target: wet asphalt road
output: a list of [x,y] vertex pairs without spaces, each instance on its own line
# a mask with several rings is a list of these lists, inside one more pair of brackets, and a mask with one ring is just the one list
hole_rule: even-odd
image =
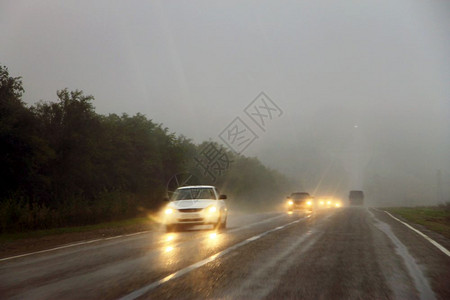
[[381,211],[362,208],[343,208],[335,210],[326,210],[313,213],[275,213],[244,215],[229,214],[228,229],[216,234],[207,227],[199,227],[176,233],[166,233],[162,230],[97,241],[0,261],[0,299],[201,299],[210,298],[233,299],[284,299],[288,298],[307,299],[450,299],[450,258],[424,238]]

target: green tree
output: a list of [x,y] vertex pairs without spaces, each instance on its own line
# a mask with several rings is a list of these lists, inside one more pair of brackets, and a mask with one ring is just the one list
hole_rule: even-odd
[[48,141],[49,146],[54,152],[53,158],[46,166],[43,172],[51,178],[51,199],[65,200],[75,196],[91,197],[97,193],[97,175],[94,158],[98,149],[98,138],[101,133],[100,121],[94,110],[92,103],[93,97],[84,95],[82,91],[69,91],[65,89],[57,92],[58,102],[50,103],[40,102],[32,109],[39,120],[39,134]]
[[0,175],[2,179],[0,182],[0,200],[13,195],[19,195],[33,198],[39,195],[39,190],[41,186],[46,184],[46,179],[39,174],[40,166],[46,162],[49,155],[51,154],[45,142],[39,136],[36,130],[37,126],[37,121],[32,112],[27,108],[22,100],[22,96],[24,92],[22,84],[21,77],[11,77],[6,67],[0,66]]
[[198,168],[195,158],[199,158],[201,151],[212,141],[207,141],[197,145],[183,136],[177,136],[166,128],[139,113],[133,116],[111,114],[107,116],[97,115],[92,103],[94,98],[78,90],[72,91],[65,89],[57,91],[57,102],[41,102],[28,108],[22,100],[24,91],[20,77],[10,77],[7,67],[0,67],[0,176],[0,230],[36,228],[85,224],[133,216],[143,209],[154,209],[161,205],[168,181],[173,175],[185,172],[194,173],[202,184],[215,184],[232,198],[233,204],[254,208],[266,208],[278,204],[282,196],[291,192],[292,183],[281,174],[264,166],[258,159],[232,153],[216,143],[212,144],[218,149],[222,149],[232,163],[215,181]]

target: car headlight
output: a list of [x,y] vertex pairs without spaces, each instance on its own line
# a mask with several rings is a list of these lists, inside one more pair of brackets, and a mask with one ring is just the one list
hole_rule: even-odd
[[307,206],[311,206],[312,205],[312,201],[308,201],[306,202]]
[[324,205],[324,201],[320,201],[319,203],[320,205]]
[[167,208],[165,211],[165,214],[168,215],[173,213],[175,211],[171,208]]
[[340,203],[336,203],[335,205],[336,207],[340,207],[342,205]]
[[213,214],[211,213],[216,213],[217,211],[217,207],[213,205],[212,206],[208,206],[206,209],[206,212],[210,213]]
[[331,201],[327,201],[327,204],[330,205],[331,205]]
[[292,200],[289,200],[288,203],[289,207],[290,206],[294,204]]

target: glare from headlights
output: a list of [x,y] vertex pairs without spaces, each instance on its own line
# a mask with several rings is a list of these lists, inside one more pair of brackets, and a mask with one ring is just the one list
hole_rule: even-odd
[[217,210],[218,209],[214,206],[212,206],[208,208],[208,212],[211,213],[215,213]]
[[312,201],[307,201],[306,205],[307,204],[309,206],[313,205],[312,204]]
[[288,205],[293,205],[293,201],[291,200],[289,200],[288,203]]
[[331,201],[327,201],[327,204],[330,205],[331,203]]
[[342,205],[340,203],[336,203],[335,205],[336,207],[340,207]]
[[319,203],[320,205],[324,205],[324,201],[320,201]]
[[168,208],[165,210],[165,214],[168,214],[166,215],[171,214],[173,213],[173,209],[172,208]]

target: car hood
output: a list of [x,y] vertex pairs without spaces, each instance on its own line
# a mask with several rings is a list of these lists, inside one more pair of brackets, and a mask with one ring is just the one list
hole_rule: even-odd
[[169,206],[176,209],[191,208],[205,208],[211,205],[216,204],[219,202],[217,200],[205,199],[196,199],[194,200],[182,200],[174,201],[170,202]]

